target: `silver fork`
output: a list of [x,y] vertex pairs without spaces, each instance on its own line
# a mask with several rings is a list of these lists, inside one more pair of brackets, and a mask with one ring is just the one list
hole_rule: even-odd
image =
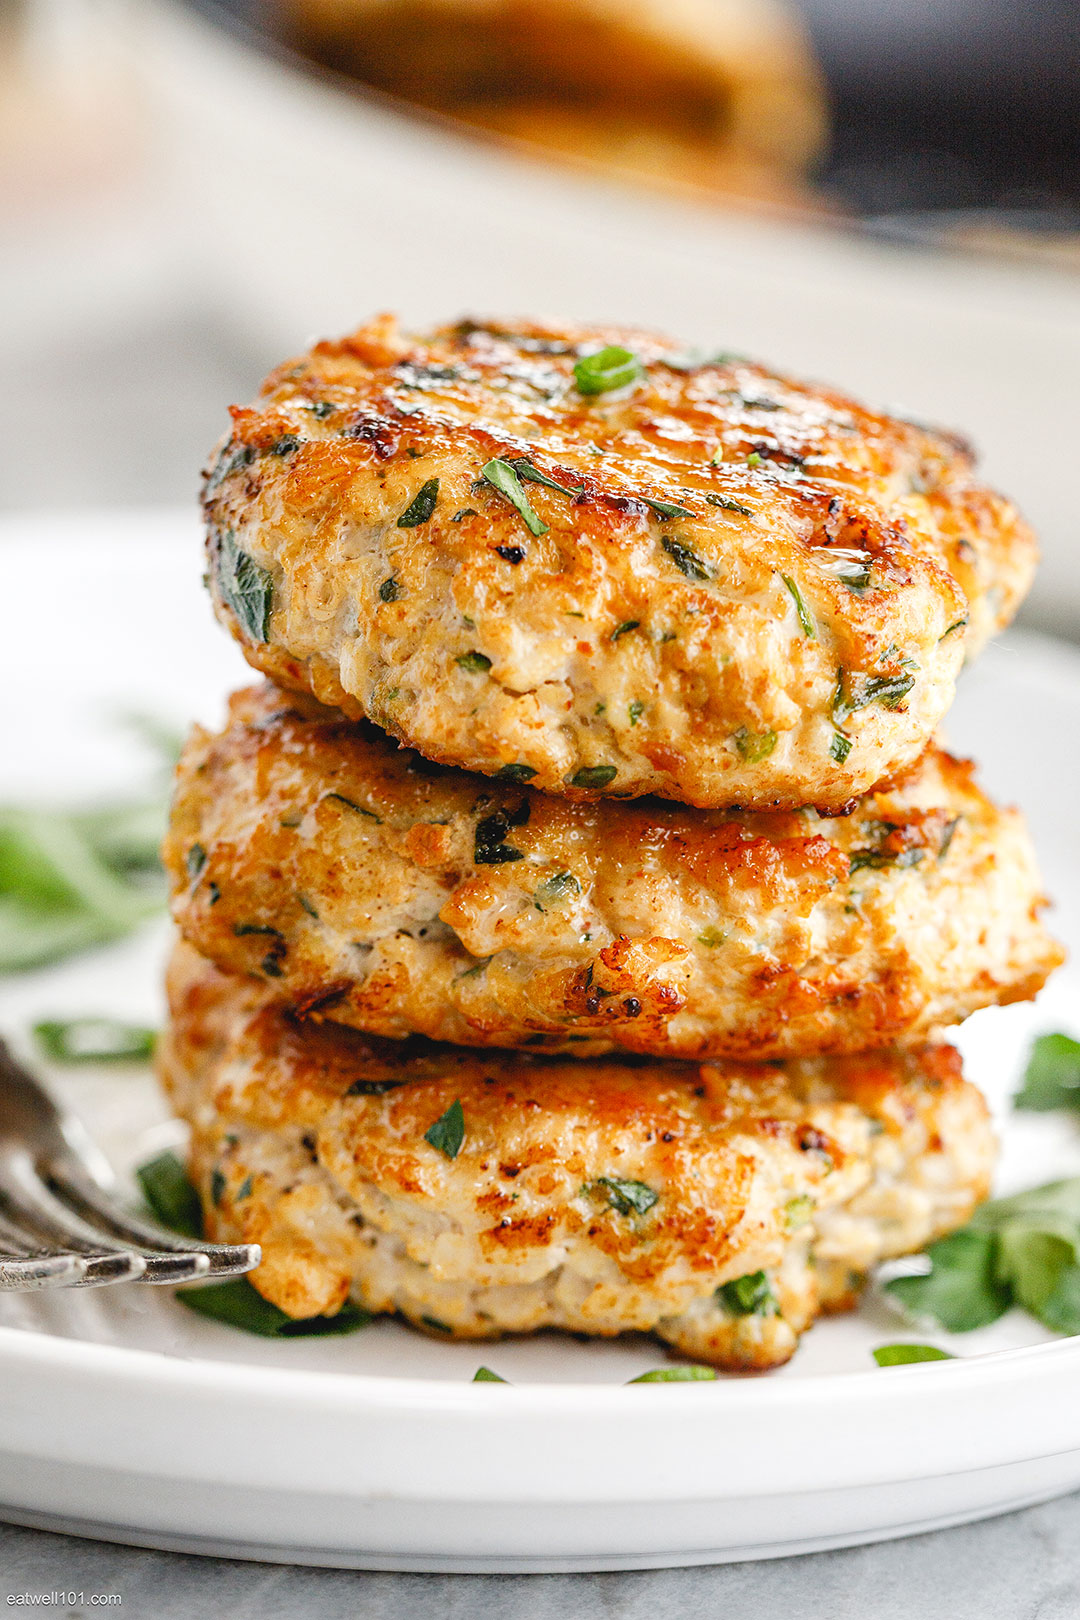
[[189,1241],[124,1211],[112,1190],[113,1176],[107,1163],[74,1117],[63,1112],[0,1040],[0,1291],[98,1285],[133,1279],[152,1284],[174,1284],[200,1278],[225,1278],[251,1271],[260,1261],[259,1245],[231,1246]]

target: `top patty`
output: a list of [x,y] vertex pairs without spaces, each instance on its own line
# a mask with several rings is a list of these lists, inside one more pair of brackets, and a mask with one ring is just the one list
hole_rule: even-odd
[[[838,808],[916,758],[949,704],[962,657],[1012,616],[1032,577],[1035,541],[1010,504],[973,481],[971,452],[953,437],[866,410],[842,395],[793,381],[735,356],[698,358],[655,336],[612,328],[458,323],[423,337],[404,336],[388,317],[277,370],[254,408],[239,409],[205,481],[211,586],[216,607],[258,669],[355,717],[365,716],[430,758],[574,798],[654,793],[698,806]],[[607,346],[621,347],[631,358],[588,361]]]

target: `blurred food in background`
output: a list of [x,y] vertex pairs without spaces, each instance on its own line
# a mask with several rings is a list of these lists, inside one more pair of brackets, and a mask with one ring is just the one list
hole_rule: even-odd
[[821,79],[801,22],[780,0],[265,0],[266,21],[303,54],[384,93],[573,161],[584,162],[653,183],[701,187],[726,194],[806,205],[812,197],[805,176],[824,149],[826,125]]

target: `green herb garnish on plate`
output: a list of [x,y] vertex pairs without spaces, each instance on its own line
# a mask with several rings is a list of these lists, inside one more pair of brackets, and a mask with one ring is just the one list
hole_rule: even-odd
[[100,1017],[87,1016],[65,1020],[41,1020],[33,1025],[33,1034],[44,1055],[54,1061],[66,1063],[86,1063],[132,1061],[145,1061],[152,1056],[156,1039],[156,1031],[148,1027]]
[[1080,1042],[1061,1032],[1039,1036],[1033,1044],[1019,1093],[1013,1098],[1013,1106],[1018,1109],[1032,1111],[1047,1111],[1064,1108],[1080,1110]]
[[[220,1323],[264,1337],[335,1336],[354,1332],[370,1323],[370,1314],[349,1302],[335,1315],[293,1319],[262,1297],[245,1276],[221,1283],[194,1285],[177,1291],[174,1297],[189,1310]],[[201,1200],[177,1154],[165,1151],[140,1167],[136,1173],[149,1208],[162,1225],[184,1237],[202,1240],[204,1233]],[[243,1183],[237,1195],[244,1193]]]
[[886,1367],[956,1359],[951,1353],[928,1344],[912,1343],[895,1343],[877,1347],[872,1352],[873,1357],[879,1367]]
[[635,1384],[714,1381],[719,1377],[715,1368],[697,1364],[675,1364],[670,1366],[651,1370],[628,1381],[631,1386]]
[[1079,1177],[1052,1183],[982,1205],[966,1226],[930,1245],[925,1254],[930,1267],[924,1274],[895,1277],[885,1284],[886,1291],[913,1319],[934,1321],[949,1332],[968,1332],[996,1321],[1013,1305],[1021,1306],[1050,1330],[1065,1334],[1080,1334],[1080,1181]]

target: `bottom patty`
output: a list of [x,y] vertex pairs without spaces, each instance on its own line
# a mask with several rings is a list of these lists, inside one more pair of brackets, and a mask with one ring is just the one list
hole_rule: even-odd
[[910,1253],[964,1222],[988,1188],[995,1146],[984,1102],[949,1045],[764,1065],[611,1059],[577,1060],[393,1042],[328,1025],[301,1022],[256,981],[224,974],[182,944],[169,971],[170,1025],[160,1047],[160,1071],[174,1107],[192,1128],[191,1168],[214,1240],[261,1243],[264,1260],[251,1279],[262,1295],[296,1318],[336,1312],[350,1298],[373,1312],[396,1312],[436,1337],[482,1339],[552,1327],[601,1336],[650,1331],[690,1357],[726,1368],[767,1368],[786,1361],[817,1313],[851,1307],[868,1270],[885,1258]]

